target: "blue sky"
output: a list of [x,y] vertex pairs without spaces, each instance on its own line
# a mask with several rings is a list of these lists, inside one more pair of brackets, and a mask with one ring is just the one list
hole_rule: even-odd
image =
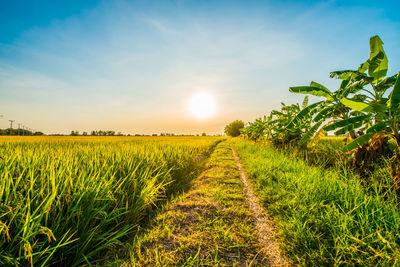
[[[354,69],[369,56],[368,37],[378,34],[385,43],[384,47],[389,59],[389,75],[400,71],[400,17],[396,15],[400,5],[398,1],[124,1],[77,1],[16,1],[0,1],[0,115],[0,129],[9,126],[8,119],[13,119],[30,127],[48,133],[68,133],[72,130],[87,131],[94,129],[110,129],[127,133],[154,133],[165,132],[188,133],[222,133],[225,125],[235,119],[250,121],[280,107],[280,102],[293,103],[301,101],[303,96],[293,94],[288,91],[289,86],[304,85],[315,79],[333,89],[339,84],[328,77],[330,71],[341,69]],[[192,117],[187,111],[188,98],[198,91],[206,91],[215,96],[217,103],[217,114],[210,119],[200,120]]]

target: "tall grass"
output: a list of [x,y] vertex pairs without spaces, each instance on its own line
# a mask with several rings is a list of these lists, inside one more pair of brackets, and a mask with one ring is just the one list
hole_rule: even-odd
[[199,155],[207,154],[219,139],[212,138],[65,138],[24,137],[26,138],[2,138],[0,148],[0,265],[32,265],[39,266],[52,264],[77,266],[100,258],[102,252],[117,245],[128,235],[134,233],[160,200],[175,192],[188,182],[200,165]]
[[268,146],[259,146],[249,141],[241,140],[234,140],[234,145],[248,173],[265,205],[276,223],[282,245],[288,257],[294,264],[316,266],[356,265],[369,266],[391,266],[400,264],[400,216],[397,196],[389,190],[380,188],[380,184],[375,184],[375,190],[366,190],[361,181],[350,172],[346,172],[343,168],[339,170],[333,168],[327,169],[311,165],[300,159],[296,159]]

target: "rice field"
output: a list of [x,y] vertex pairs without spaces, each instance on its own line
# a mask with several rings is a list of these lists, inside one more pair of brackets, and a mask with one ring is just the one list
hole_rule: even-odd
[[81,137],[0,137],[0,265],[40,266],[47,265],[63,265],[76,266],[96,261],[107,251],[118,249],[119,244],[135,235],[160,203],[169,199],[190,183],[191,179],[197,175],[203,162],[202,160],[222,138],[213,137]]

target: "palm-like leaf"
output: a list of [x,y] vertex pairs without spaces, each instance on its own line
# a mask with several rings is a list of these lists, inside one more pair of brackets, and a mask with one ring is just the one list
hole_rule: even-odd
[[347,145],[341,150],[344,152],[348,152],[353,150],[359,147],[364,144],[365,144],[373,137],[374,133],[368,133],[366,134],[361,136],[357,138]]
[[330,100],[333,100],[332,93],[327,89],[323,89],[319,87],[313,86],[298,86],[296,87],[291,87],[290,86],[289,91],[295,93],[310,94],[315,96],[324,97]]
[[372,111],[372,107],[368,104],[363,101],[362,101],[355,99],[343,98],[342,101],[343,104],[348,107],[356,111],[367,112],[368,112]]
[[325,127],[324,128],[325,131],[331,131],[336,129],[345,127],[350,124],[356,124],[354,123],[364,122],[368,120],[369,120],[370,117],[367,115],[361,115],[363,116],[359,116],[350,118],[343,120],[338,121]]
[[400,102],[400,72],[398,75],[397,73],[397,78],[390,96],[390,102],[389,100],[390,105],[390,109],[392,110],[398,107],[398,106]]

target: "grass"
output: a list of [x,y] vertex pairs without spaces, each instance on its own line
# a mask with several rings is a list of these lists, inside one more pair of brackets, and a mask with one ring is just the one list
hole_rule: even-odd
[[233,143],[249,176],[265,206],[277,224],[278,235],[286,255],[293,264],[318,266],[359,265],[391,266],[400,264],[400,216],[397,197],[386,190],[383,196],[378,184],[375,190],[366,190],[361,181],[350,172],[333,168],[328,169],[309,164],[304,160],[291,157],[268,146],[261,146],[245,140],[234,140]]
[[106,251],[115,250],[130,236],[136,233],[156,208],[183,189],[201,170],[203,158],[207,156],[220,138],[200,138],[176,137],[164,138],[94,137],[0,137],[0,265],[30,265],[41,266],[50,264],[74,266],[99,262]]
[[[284,149],[279,151],[294,159],[302,159],[310,165],[322,168],[335,170],[338,172],[342,172],[345,177],[348,172],[352,172],[355,176],[359,175],[359,182],[363,185],[365,189],[375,194],[379,194],[384,198],[393,196],[392,192],[394,191],[395,183],[390,173],[390,158],[384,157],[375,158],[372,169],[354,169],[352,153],[344,153],[340,150],[344,147],[345,137],[319,137],[308,145],[307,149],[300,149],[295,146],[291,147],[289,146]],[[395,145],[393,140],[389,140],[390,150],[395,151]],[[262,144],[268,144],[266,141]]]
[[192,188],[185,194],[171,202],[152,222],[143,234],[139,234],[131,248],[130,261],[121,260],[117,265],[148,266],[236,266],[249,266],[254,265],[258,266],[266,263],[257,242],[254,226],[254,219],[248,209],[246,198],[236,165],[228,142],[223,142],[218,145],[208,161],[206,169],[195,182]]
[[[263,265],[267,264],[256,237],[253,217],[246,202],[246,197],[229,144],[221,138],[201,137],[0,137],[0,266],[86,265],[165,266],[173,265],[190,266]],[[330,161],[341,146],[342,139],[322,138],[308,153],[301,155],[293,150],[282,151],[241,139],[231,139],[262,202],[274,220],[282,248],[289,261],[296,265],[372,265],[387,266],[400,265],[400,216],[397,196],[392,193],[388,168],[377,168],[367,183],[352,173],[346,166]]]

